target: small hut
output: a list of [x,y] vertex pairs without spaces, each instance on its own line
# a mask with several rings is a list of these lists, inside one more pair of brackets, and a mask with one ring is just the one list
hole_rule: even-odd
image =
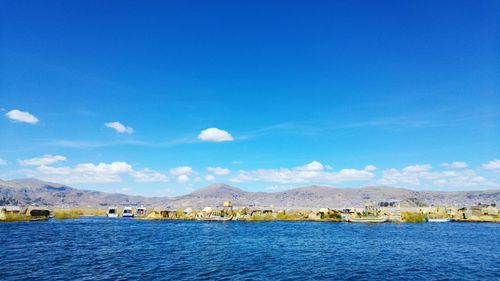
[[320,220],[322,216],[322,213],[318,211],[314,210],[313,210],[308,214],[307,218],[310,220]]
[[49,218],[50,212],[51,211],[46,208],[40,207],[28,207],[25,211],[24,215],[27,217],[29,217],[30,220],[45,220]]
[[482,208],[482,214],[485,215],[490,215],[495,216],[499,214],[499,211],[497,207],[496,208],[496,204],[491,204],[493,205],[487,205]]
[[233,210],[233,205],[231,201],[224,201],[223,204],[223,210],[225,213],[232,212]]
[[21,213],[21,208],[17,206],[4,206],[0,207],[0,220],[5,220],[7,216],[12,215],[20,215]]
[[378,216],[381,212],[381,211],[378,205],[373,202],[369,202],[365,204],[365,209],[364,207],[363,215],[368,216]]
[[1,212],[5,214],[20,214],[21,212],[21,208],[18,206],[5,206],[1,207]]
[[249,214],[250,213],[250,209],[247,207],[243,207],[237,210],[237,214],[238,216],[245,215]]
[[168,209],[166,210],[162,210],[161,209],[160,214],[162,218],[173,219],[177,218],[177,211],[172,209]]
[[319,216],[323,217],[327,217],[330,213],[331,210],[328,208],[321,208],[318,210]]
[[203,207],[202,213],[203,215],[208,217],[209,216],[212,214],[213,210],[213,208],[209,207],[205,207],[204,209]]

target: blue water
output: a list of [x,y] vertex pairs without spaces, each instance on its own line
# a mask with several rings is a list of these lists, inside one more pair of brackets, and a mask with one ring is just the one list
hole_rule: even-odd
[[402,280],[500,280],[500,224],[478,223],[462,223],[380,224],[372,225],[337,223],[289,222],[231,222],[143,221],[120,219],[87,218],[74,220],[23,223],[0,223],[0,280],[153,280],[365,280]]

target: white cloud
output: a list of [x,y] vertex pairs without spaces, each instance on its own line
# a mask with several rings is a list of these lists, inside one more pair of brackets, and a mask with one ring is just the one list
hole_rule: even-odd
[[186,175],[192,174],[193,170],[191,167],[187,166],[181,166],[179,167],[175,167],[177,168],[170,169],[170,173],[175,176]]
[[459,172],[455,174],[447,176],[443,174],[438,178],[432,181],[432,185],[433,184],[437,186],[454,187],[460,187],[493,186],[498,186],[494,181],[488,180],[482,176],[477,175],[475,171],[469,170],[466,172]]
[[9,163],[5,160],[0,158],[0,165],[6,165]]
[[55,167],[42,165],[36,168],[37,171],[42,173],[42,175],[69,175],[72,173],[72,169],[69,167]]
[[223,130],[216,128],[208,128],[202,131],[201,131],[199,135],[198,134],[198,139],[209,142],[216,142],[233,141],[234,139],[230,133],[224,130]]
[[127,175],[133,178],[135,182],[163,182],[168,181],[167,176],[154,170],[147,168],[135,171],[132,166],[125,162],[118,162],[93,164],[94,163],[82,163],[72,167],[67,166],[57,167],[46,165],[41,165],[36,168],[31,175],[48,181],[64,183],[109,183],[122,182],[123,180],[122,176]]
[[97,165],[90,163],[79,164],[75,167],[75,171],[79,172],[102,173],[119,174],[128,173],[133,171],[132,166],[125,162],[112,162],[111,164],[101,163],[97,164]]
[[164,182],[168,181],[168,177],[166,175],[154,170],[147,168],[144,169],[140,171],[134,171],[131,175],[135,180],[137,182]]
[[436,178],[437,174],[429,172],[432,168],[430,164],[418,165],[418,164],[405,167],[401,170],[395,169],[394,168],[382,171],[383,177],[378,182],[379,184],[388,185],[396,185],[400,184],[407,185],[420,185],[422,179],[427,179]]
[[339,171],[341,172],[335,173],[330,173],[326,175],[326,179],[332,182],[353,181],[364,181],[369,180],[374,177],[374,174],[368,171],[363,170],[351,169],[343,169]]
[[323,171],[324,169],[324,167],[320,162],[314,161],[311,162],[305,165],[294,168],[298,171]]
[[216,178],[212,175],[209,174],[205,176],[205,180],[208,181],[214,181],[215,179]]
[[481,165],[485,169],[500,169],[500,160],[496,159],[494,160],[493,160],[487,163]]
[[272,192],[278,192],[287,190],[291,189],[296,188],[296,186],[290,185],[271,185],[273,186],[269,186],[265,187],[265,190]]
[[18,161],[20,165],[27,166],[31,166],[50,165],[56,163],[60,161],[66,161],[66,157],[59,155],[53,155],[47,154],[41,157],[28,159]]
[[286,168],[272,169],[259,169],[251,171],[240,170],[237,176],[229,180],[235,182],[257,181],[274,182],[283,184],[292,183],[298,183],[325,182],[336,183],[346,181],[363,181],[372,179],[375,175],[369,171],[353,169],[343,169],[337,172],[333,171],[325,171],[323,166],[320,162],[314,161],[310,163],[290,169]]
[[[384,170],[382,178],[377,182],[380,184],[387,185],[404,186],[408,185],[415,186],[419,186],[423,185],[428,186],[459,187],[489,187],[498,186],[498,183],[494,180],[489,180],[484,177],[477,174],[474,170],[466,169],[455,170],[435,171],[431,171],[431,165],[415,165],[413,166],[409,166],[401,170],[393,169]],[[456,167],[447,166],[454,169]],[[464,166],[459,164],[458,166]]]
[[106,127],[114,129],[116,132],[121,133],[125,133],[132,134],[134,131],[135,130],[131,127],[126,126],[119,122],[115,121],[116,122],[109,122],[104,124]]
[[208,166],[207,171],[212,172],[217,175],[226,175],[230,174],[231,170],[227,168],[217,167],[209,167]]
[[367,171],[371,172],[377,170],[377,167],[373,165],[369,165],[365,166],[364,170]]
[[182,183],[185,183],[190,181],[190,180],[189,176],[185,175],[179,175],[178,177],[178,181]]
[[6,113],[5,115],[10,119],[18,122],[22,122],[31,124],[35,124],[39,122],[38,118],[28,112],[25,112],[15,109]]
[[85,163],[79,164],[74,167],[55,167],[43,165],[36,168],[39,177],[46,180],[64,183],[104,183],[121,182],[122,180],[121,175],[134,173],[132,166],[125,162],[113,162],[108,164],[104,163],[95,164],[91,163]]
[[454,168],[466,168],[468,166],[466,162],[462,162],[454,161],[456,162],[446,163],[441,163],[442,168],[443,167]]
[[409,173],[413,173],[424,172],[429,170],[432,169],[432,166],[428,164],[424,164],[426,165],[416,165],[408,166],[403,169],[403,171]]
[[384,170],[382,179],[379,180],[378,183],[384,185],[396,185],[400,184],[419,185],[420,183],[418,175],[415,175],[417,174],[406,171],[401,171],[397,169],[393,168],[392,169]]

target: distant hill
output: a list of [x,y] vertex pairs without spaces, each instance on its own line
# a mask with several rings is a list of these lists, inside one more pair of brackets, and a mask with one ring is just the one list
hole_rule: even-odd
[[90,206],[135,205],[145,205],[160,206],[168,203],[168,198],[148,198],[140,196],[133,196],[115,193],[107,193],[96,191],[86,190],[74,188],[61,184],[41,181],[33,178],[22,179],[6,181],[0,180],[0,205],[16,204],[17,205],[29,205],[33,204],[37,205],[58,206],[79,206],[83,207]]
[[102,207],[114,205],[121,206],[126,205],[137,206],[182,208],[191,207],[220,206],[223,201],[230,200],[237,206],[253,205],[258,206],[273,206],[277,208],[310,208],[329,207],[333,208],[360,207],[367,201],[385,202],[400,201],[406,206],[421,206],[426,204],[443,205],[472,205],[480,203],[488,204],[500,201],[500,190],[446,192],[442,191],[416,191],[402,188],[386,187],[338,188],[323,186],[310,186],[295,188],[280,192],[248,192],[238,188],[223,184],[214,184],[186,195],[175,197],[147,197],[95,191],[73,188],[62,184],[46,182],[35,179],[20,179],[7,181],[0,180],[0,205],[13,204],[24,205],[35,204],[40,205],[57,206]]

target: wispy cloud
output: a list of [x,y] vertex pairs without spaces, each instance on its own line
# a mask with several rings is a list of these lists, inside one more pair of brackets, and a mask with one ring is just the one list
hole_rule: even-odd
[[445,162],[447,163],[441,163],[441,166],[445,167],[454,168],[458,168],[456,169],[463,168],[469,167],[468,166],[466,162],[465,162],[456,161],[454,162],[449,162],[451,163]]
[[134,139],[122,140],[105,141],[97,140],[66,140],[62,139],[56,140],[51,140],[45,141],[45,145],[53,146],[73,148],[94,148],[116,146],[133,146],[154,147],[163,148],[172,147],[180,145],[199,143],[200,141],[194,137],[184,137],[174,138],[170,140],[156,142],[152,141],[132,140]]
[[28,159],[18,161],[20,165],[25,166],[30,166],[49,165],[54,164],[61,161],[66,161],[66,157],[59,155],[54,155],[46,154],[45,156]]
[[213,173],[217,175],[226,175],[230,174],[231,170],[227,168],[217,167],[208,167],[207,170],[208,171]]
[[335,120],[326,122],[323,120],[314,120],[291,122],[279,123],[267,126],[257,129],[239,133],[238,139],[244,140],[251,139],[267,135],[279,134],[302,135],[318,135],[334,131],[369,128],[377,128],[387,130],[397,130],[418,129],[448,127],[453,127],[467,123],[475,125],[480,121],[490,121],[498,117],[498,115],[486,114],[450,116],[448,111],[437,110],[432,112],[427,112],[420,114],[392,116],[354,121],[350,120],[349,121]]
[[116,132],[121,133],[126,133],[131,134],[135,131],[134,130],[132,127],[126,126],[121,123],[117,121],[113,121],[115,122],[108,122],[104,124],[107,127],[115,130]]
[[482,164],[482,166],[484,169],[493,170],[500,170],[500,161],[498,158],[487,163]]

